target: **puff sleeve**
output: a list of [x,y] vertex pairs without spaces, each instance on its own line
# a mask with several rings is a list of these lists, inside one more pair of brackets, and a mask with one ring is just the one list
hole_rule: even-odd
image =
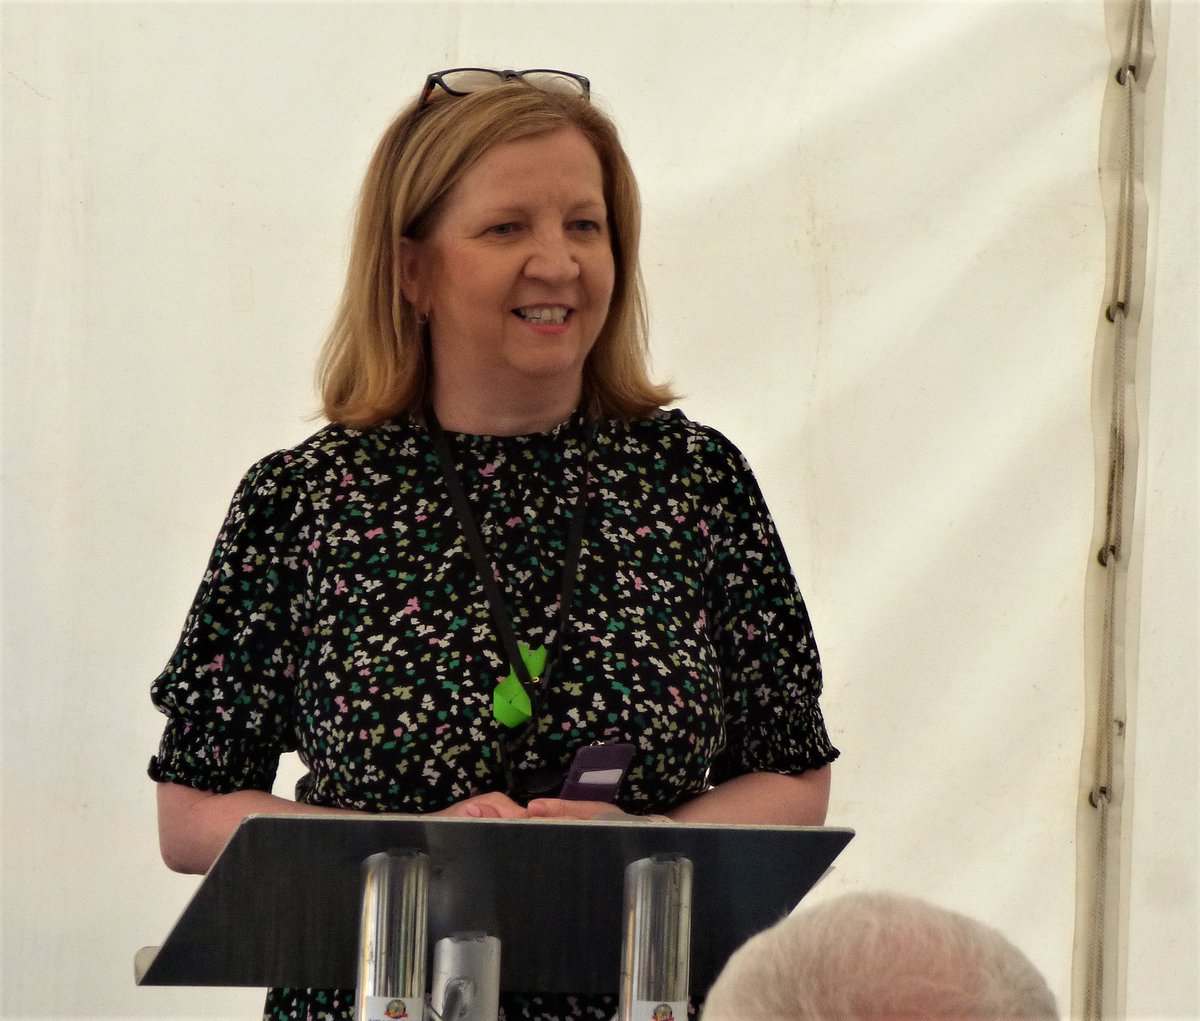
[[305,629],[305,487],[289,453],[279,452],[263,459],[245,475],[235,494],[177,646],[167,666],[151,686],[152,703],[168,717],[157,756],[151,760],[149,774],[157,782],[172,782],[221,793],[247,788],[271,790],[281,753],[296,747],[296,687]]
[[707,523],[711,557],[707,588],[709,624],[721,666],[726,743],[713,765],[710,778],[715,784],[749,772],[801,773],[833,761],[839,754],[829,739],[819,701],[822,688],[822,669],[809,616],[781,541],[756,480],[741,452],[718,431],[705,427],[700,455],[708,506]]

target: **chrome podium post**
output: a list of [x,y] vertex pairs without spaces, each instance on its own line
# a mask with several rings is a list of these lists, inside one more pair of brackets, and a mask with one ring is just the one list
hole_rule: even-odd
[[499,1007],[501,940],[481,932],[463,932],[438,940],[434,947],[430,1000],[433,1011],[445,1021],[498,1021]]
[[623,940],[618,1021],[687,1021],[692,893],[692,861],[679,855],[655,855],[634,861],[626,867],[624,883]]
[[428,918],[429,857],[421,852],[386,852],[371,855],[363,863],[361,910],[355,1010],[355,1021],[425,1021],[425,982]]

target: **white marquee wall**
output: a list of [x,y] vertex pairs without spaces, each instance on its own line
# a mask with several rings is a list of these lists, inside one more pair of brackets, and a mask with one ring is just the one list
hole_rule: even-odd
[[[817,896],[874,886],[916,893],[999,925],[1044,969],[1064,1008],[1069,1004],[1076,869],[1076,791],[1083,730],[1084,582],[1093,523],[1092,366],[1096,315],[1105,290],[1106,231],[1095,170],[1108,50],[1100,0],[913,2],[815,0],[805,3],[4,4],[3,19],[3,929],[0,1017],[254,1018],[259,991],[135,989],[131,954],[166,933],[197,881],[167,873],[157,857],[152,790],[143,773],[161,727],[146,688],[169,654],[235,483],[252,460],[315,429],[311,366],[339,292],[354,194],[376,135],[430,69],[466,63],[565,67],[585,72],[621,128],[643,188],[656,367],[685,393],[684,409],[733,436],[756,466],[811,608],[827,672],[826,714],[840,748],[830,819],[859,833]],[[1143,430],[1137,572],[1140,594],[1123,984],[1130,1018],[1197,1017],[1197,457],[1196,140],[1197,4],[1181,0],[1153,6],[1159,119],[1147,173],[1155,213],[1141,386]]]

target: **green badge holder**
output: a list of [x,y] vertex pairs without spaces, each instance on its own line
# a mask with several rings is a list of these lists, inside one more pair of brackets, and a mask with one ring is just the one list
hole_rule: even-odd
[[[516,675],[515,667],[511,667],[508,674],[493,691],[493,714],[500,723],[509,728],[514,728],[524,723],[531,717],[532,711],[530,696]],[[531,681],[537,681],[546,666],[547,651],[544,645],[532,649],[521,641],[518,649]]]

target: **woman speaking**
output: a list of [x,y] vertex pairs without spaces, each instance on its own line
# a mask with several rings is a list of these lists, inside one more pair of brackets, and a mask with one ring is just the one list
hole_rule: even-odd
[[[344,295],[319,368],[327,425],[299,446],[269,455],[249,470],[238,489],[175,652],[151,693],[168,722],[149,775],[156,781],[162,856],[176,871],[204,872],[243,818],[252,813],[370,812],[509,818],[590,818],[615,811],[695,822],[815,825],[825,820],[832,748],[819,709],[821,669],[806,610],[757,484],[737,449],[719,433],[664,408],[674,395],[647,377],[645,316],[638,264],[640,212],[635,179],[611,121],[590,103],[588,79],[566,72],[457,69],[433,74],[378,144],[364,183]],[[623,744],[634,750],[615,802],[559,797],[578,750]],[[275,990],[265,1013],[272,1021],[344,1021],[352,1016],[353,993],[333,990]],[[613,999],[505,994],[506,1019],[611,1018]],[[307,769],[293,801],[270,794],[281,753],[295,750]]]

